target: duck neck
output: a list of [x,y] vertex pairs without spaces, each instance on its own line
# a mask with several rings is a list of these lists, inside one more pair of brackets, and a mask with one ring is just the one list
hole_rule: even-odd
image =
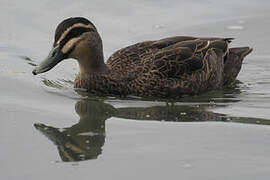
[[[78,60],[80,71],[80,76],[85,75],[99,73],[106,73],[108,70],[108,68],[104,62],[104,58],[103,53],[102,44],[100,44],[102,45],[89,47],[89,49],[85,49],[84,53],[81,54]],[[84,46],[80,48],[83,48],[88,47],[83,45]]]
[[86,57],[82,59],[80,59],[79,64],[80,73],[81,75],[85,75],[97,73],[107,72],[108,69],[105,63],[104,64],[103,53],[102,56],[93,55],[89,57],[89,56]]

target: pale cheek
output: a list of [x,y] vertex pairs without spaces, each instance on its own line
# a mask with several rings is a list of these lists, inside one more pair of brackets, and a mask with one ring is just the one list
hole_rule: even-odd
[[72,53],[75,59],[76,58],[85,59],[86,56],[87,58],[89,51],[87,42],[81,41],[76,45],[76,46],[73,51]]
[[84,53],[83,52],[80,44],[82,44],[80,43],[78,44],[77,44],[75,48],[73,50],[69,55],[70,58],[73,58],[78,60],[83,58]]

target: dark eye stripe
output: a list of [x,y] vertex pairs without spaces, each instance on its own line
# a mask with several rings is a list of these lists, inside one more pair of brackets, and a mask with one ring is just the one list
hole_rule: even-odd
[[88,27],[77,27],[72,29],[71,29],[65,37],[60,43],[60,47],[63,47],[67,42],[73,38],[79,37],[81,35],[86,32],[89,32],[94,31],[96,30]]
[[82,41],[82,39],[79,40],[73,44],[73,45],[65,54],[68,58],[69,55],[75,48],[80,41]]

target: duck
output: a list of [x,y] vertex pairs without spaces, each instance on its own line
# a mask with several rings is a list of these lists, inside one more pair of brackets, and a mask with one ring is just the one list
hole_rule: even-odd
[[169,37],[157,40],[144,41],[122,48],[111,55],[106,62],[104,60],[102,39],[93,23],[84,17],[71,17],[62,21],[56,28],[55,33],[53,46],[47,58],[40,63],[32,72],[35,75],[43,73],[50,70],[65,59],[73,59],[77,60],[79,67],[79,71],[75,79],[74,84],[74,89],[83,89],[92,94],[104,96],[122,96],[120,97],[133,96],[151,98],[180,98],[184,96],[195,95],[209,91],[221,89],[234,82],[241,68],[243,60],[253,49],[249,47],[236,47],[232,48],[228,46],[234,38],[204,37],[180,36]]

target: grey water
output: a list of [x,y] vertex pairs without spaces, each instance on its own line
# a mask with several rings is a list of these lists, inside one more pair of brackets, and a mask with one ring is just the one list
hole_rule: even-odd
[[[270,1],[264,0],[255,1],[233,0],[222,1],[210,0],[197,1],[169,0],[101,1],[96,0],[88,1],[53,0],[33,1],[12,1],[0,0],[0,136],[0,179],[104,179],[214,179],[270,179],[270,71],[269,27],[270,17]],[[245,60],[236,82],[231,87],[218,91],[212,91],[198,96],[186,97],[175,101],[153,100],[130,97],[123,99],[112,97],[96,97],[83,93],[79,93],[73,89],[73,84],[78,68],[74,60],[66,60],[49,72],[36,77],[31,74],[32,69],[46,56],[53,43],[54,31],[58,23],[70,16],[82,16],[91,20],[96,26],[103,39],[104,49],[106,58],[120,48],[140,41],[157,39],[176,35],[234,37],[233,46],[249,46],[255,49]]]

